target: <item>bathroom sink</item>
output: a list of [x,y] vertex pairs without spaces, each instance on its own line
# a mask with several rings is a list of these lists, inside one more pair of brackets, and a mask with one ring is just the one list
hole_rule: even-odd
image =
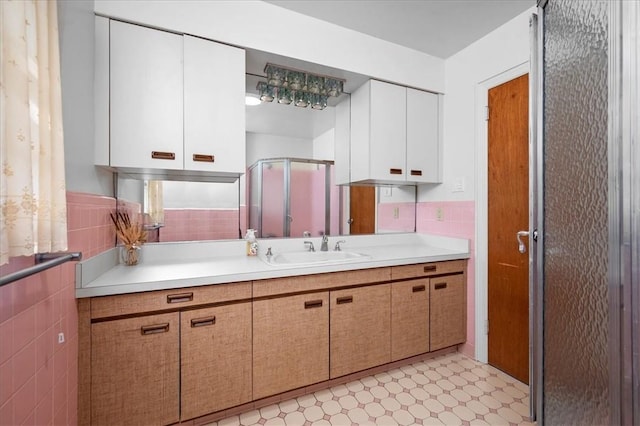
[[328,263],[343,263],[355,260],[366,258],[370,256],[350,251],[319,251],[313,252],[306,251],[302,252],[292,252],[275,254],[270,259],[266,258],[267,263],[274,265],[308,265]]

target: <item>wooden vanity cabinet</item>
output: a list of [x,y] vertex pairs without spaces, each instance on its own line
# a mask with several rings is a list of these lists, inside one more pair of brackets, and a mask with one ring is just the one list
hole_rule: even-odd
[[391,289],[391,360],[395,361],[420,354],[429,352],[429,279],[424,278],[393,283]]
[[179,421],[179,314],[175,312],[166,314],[153,315],[95,323],[91,325],[91,425],[129,424],[131,425],[152,424],[164,425]]
[[465,278],[465,274],[457,274],[430,278],[430,351],[434,351],[440,349],[462,343],[466,340],[466,299]]
[[330,292],[330,377],[334,378],[390,362],[391,358],[390,344],[391,338],[390,306],[391,298],[391,284],[381,284]]
[[251,301],[214,307],[180,312],[181,350],[180,364],[181,372],[180,400],[181,404],[181,420],[186,420],[252,401],[252,358]]
[[321,292],[302,295],[257,300],[253,302],[253,398],[258,399],[297,388],[324,381],[329,379],[329,292]]

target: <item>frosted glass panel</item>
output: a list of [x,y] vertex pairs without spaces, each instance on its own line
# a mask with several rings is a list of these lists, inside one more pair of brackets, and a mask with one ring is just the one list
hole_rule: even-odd
[[550,0],[546,6],[544,16],[544,231],[544,424],[609,424],[608,307],[607,274],[608,259],[607,202],[607,41],[608,1]]

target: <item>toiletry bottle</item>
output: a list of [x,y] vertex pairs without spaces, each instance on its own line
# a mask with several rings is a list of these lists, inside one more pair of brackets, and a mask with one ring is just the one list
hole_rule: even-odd
[[258,252],[258,243],[255,234],[255,230],[253,229],[248,229],[245,236],[246,244],[246,252],[248,256],[256,256]]

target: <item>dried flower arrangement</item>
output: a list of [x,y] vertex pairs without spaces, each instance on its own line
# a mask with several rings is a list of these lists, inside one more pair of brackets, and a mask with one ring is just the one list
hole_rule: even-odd
[[138,263],[139,257],[139,250],[146,241],[147,239],[147,233],[144,229],[143,225],[138,223],[132,223],[127,213],[117,212],[115,214],[111,213],[110,215],[115,227],[117,237],[124,246],[123,257],[123,262],[127,265],[134,265]]

